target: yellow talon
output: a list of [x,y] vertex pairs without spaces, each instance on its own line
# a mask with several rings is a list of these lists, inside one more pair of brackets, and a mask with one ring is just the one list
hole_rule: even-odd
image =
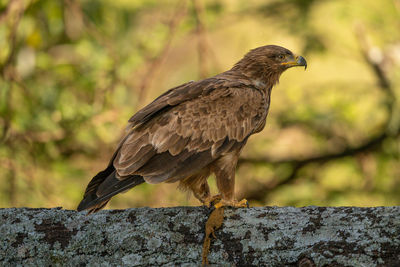
[[216,207],[214,208],[218,209],[225,206],[222,202],[221,200],[220,202],[219,202],[213,206]]
[[245,199],[243,199],[234,206],[236,207],[247,207],[248,209],[249,205],[249,204],[247,200]]
[[228,201],[222,200],[220,201],[216,204],[214,206],[216,209],[227,206],[238,208],[242,208],[249,207],[249,204],[247,200],[245,199],[244,199],[239,202],[235,201]]
[[208,207],[210,207],[215,203],[219,203],[221,200],[221,195],[219,194],[211,197],[210,197],[205,200],[204,200],[203,204]]

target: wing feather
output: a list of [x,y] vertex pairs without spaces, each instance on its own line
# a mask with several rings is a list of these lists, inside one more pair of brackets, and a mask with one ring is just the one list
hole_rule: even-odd
[[168,92],[158,98],[151,104],[133,116],[130,121],[134,127],[140,125],[128,133],[129,136],[122,145],[114,161],[114,165],[120,177],[131,175],[141,175],[148,183],[172,182],[188,177],[206,166],[223,154],[234,148],[243,145],[249,136],[261,125],[267,114],[267,99],[263,93],[249,86],[235,87],[224,86],[219,88],[217,82],[213,87],[208,83],[203,84],[207,89],[202,89],[195,83],[189,83]]

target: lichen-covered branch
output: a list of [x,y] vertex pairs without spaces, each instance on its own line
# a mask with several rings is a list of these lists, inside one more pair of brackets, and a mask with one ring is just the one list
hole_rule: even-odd
[[[36,209],[20,208],[0,209],[0,261],[2,266],[165,266],[200,266],[202,259],[202,248],[205,231],[205,223],[211,210],[204,207],[178,207],[157,209],[147,208],[120,210],[107,210],[88,216],[83,212],[58,209]],[[261,207],[260,208],[226,209],[222,227],[216,231],[216,237],[211,244],[208,258],[210,265],[224,266],[400,266],[400,207],[380,207],[370,208],[340,207],[336,208],[314,207],[295,208]]]

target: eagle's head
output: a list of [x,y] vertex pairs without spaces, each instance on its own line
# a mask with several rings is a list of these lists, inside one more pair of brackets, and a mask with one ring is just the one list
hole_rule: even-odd
[[277,83],[282,72],[289,68],[297,66],[303,66],[307,69],[307,61],[301,56],[295,55],[289,50],[283,47],[274,45],[268,45],[253,49],[246,54],[239,62],[235,64],[232,70],[238,71],[252,80],[260,82],[271,88],[276,83]]

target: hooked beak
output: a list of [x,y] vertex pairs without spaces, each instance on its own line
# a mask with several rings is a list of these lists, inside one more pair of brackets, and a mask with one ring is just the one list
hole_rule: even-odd
[[282,65],[286,65],[288,67],[304,66],[306,70],[307,66],[307,63],[305,59],[301,56],[295,56],[291,58],[290,57],[289,61],[281,63]]
[[296,58],[297,66],[304,66],[305,69],[307,69],[307,63],[305,59],[301,56],[297,56]]

